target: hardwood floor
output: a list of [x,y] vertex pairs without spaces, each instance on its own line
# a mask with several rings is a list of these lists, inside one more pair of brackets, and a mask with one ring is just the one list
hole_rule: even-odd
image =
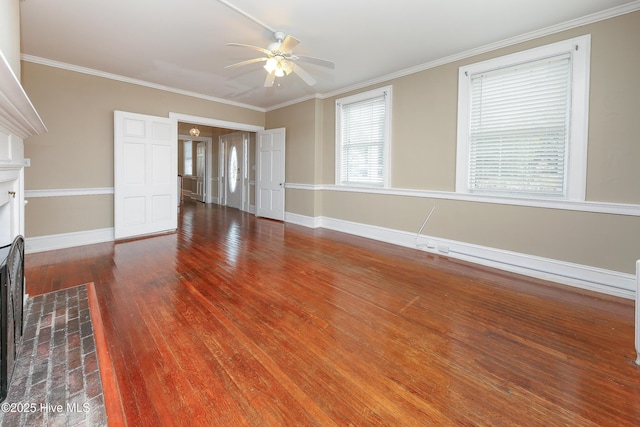
[[183,206],[178,233],[117,243],[107,243],[26,256],[27,290],[31,296],[93,281],[128,426],[188,425],[307,425],[518,425],[623,426],[640,425],[640,368],[634,364],[633,301],[595,294],[327,230],[317,230],[260,219],[233,209],[188,203]]

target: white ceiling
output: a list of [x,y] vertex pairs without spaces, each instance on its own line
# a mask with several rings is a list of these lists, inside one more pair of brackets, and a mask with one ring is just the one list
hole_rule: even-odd
[[297,37],[301,41],[294,53],[332,60],[337,66],[332,70],[309,64],[300,64],[319,82],[310,88],[296,75],[278,78],[273,88],[263,88],[266,72],[259,63],[236,69],[224,69],[227,65],[260,56],[259,52],[244,48],[225,46],[228,41],[265,47],[274,40],[270,31],[222,2],[213,0],[21,0],[21,39],[24,58],[31,61],[84,68],[265,109],[314,95],[322,96],[410,70],[447,58],[478,50],[507,39],[516,38],[623,5],[623,10],[640,9],[640,1],[622,0],[334,0],[311,1],[291,0],[264,1],[252,0],[226,0],[269,28]]

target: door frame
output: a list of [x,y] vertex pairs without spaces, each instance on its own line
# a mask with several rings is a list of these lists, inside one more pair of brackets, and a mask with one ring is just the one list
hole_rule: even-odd
[[[230,129],[238,131],[255,132],[263,131],[265,130],[264,126],[255,125],[246,123],[228,121],[219,119],[174,112],[169,112],[169,118],[173,118],[178,122],[185,122],[197,125],[207,126]],[[219,186],[223,186],[222,180],[220,178],[219,182]],[[219,192],[218,196],[220,200],[223,196]],[[212,170],[212,165],[207,169]],[[188,138],[195,141],[195,138],[190,138]],[[223,204],[221,199],[219,204]],[[222,173],[219,169],[219,175]],[[256,109],[256,111],[264,111],[260,110]],[[219,187],[223,189],[225,187]],[[208,194],[211,194],[210,190]],[[212,201],[207,202],[211,203]]]
[[212,118],[208,118],[200,116],[195,116],[181,113],[169,112],[169,118],[173,118],[180,122],[187,122],[199,125],[231,129],[241,131],[256,132],[264,130],[264,126],[261,126],[237,122],[233,122]]
[[211,153],[212,153],[213,142],[213,138],[209,137],[193,137],[189,135],[179,134],[178,136],[178,140],[198,142],[206,142],[205,151],[205,184],[204,188],[205,194],[205,198],[204,203],[212,203],[212,192],[211,185],[213,165]]

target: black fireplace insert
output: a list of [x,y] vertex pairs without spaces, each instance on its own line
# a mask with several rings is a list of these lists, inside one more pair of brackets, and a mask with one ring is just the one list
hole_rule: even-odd
[[6,398],[14,368],[14,363],[17,357],[23,333],[24,274],[24,240],[23,236],[17,236],[11,244],[0,247],[0,381],[0,402]]

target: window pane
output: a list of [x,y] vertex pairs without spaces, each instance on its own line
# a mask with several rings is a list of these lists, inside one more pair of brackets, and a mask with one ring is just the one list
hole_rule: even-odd
[[385,95],[340,106],[342,110],[341,141],[342,150],[341,157],[341,184],[362,184],[378,186],[384,186],[384,158],[385,134],[385,116],[386,112]]
[[571,69],[570,55],[567,54],[471,76],[471,101],[469,147],[469,166],[468,187],[470,192],[514,193],[526,195],[564,197],[566,188],[567,155],[571,89],[570,73]]
[[184,141],[184,175],[192,175],[193,171],[193,160],[192,141]]

